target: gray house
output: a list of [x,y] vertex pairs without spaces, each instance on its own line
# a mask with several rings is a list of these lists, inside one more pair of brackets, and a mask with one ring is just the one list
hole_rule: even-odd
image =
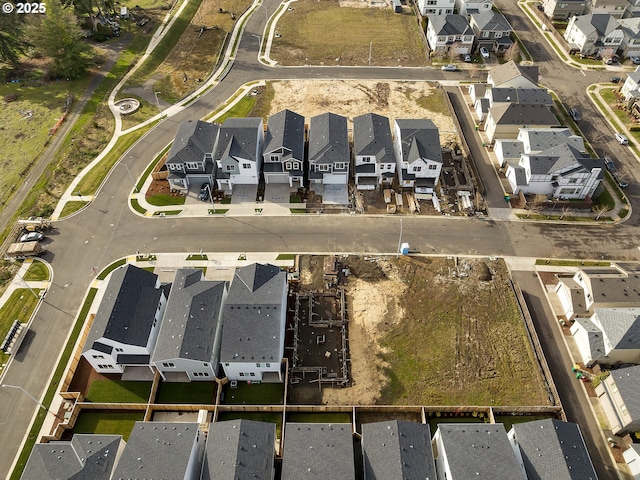
[[199,480],[203,461],[205,440],[205,435],[198,429],[198,423],[145,422],[137,421],[134,426],[122,455],[116,467],[113,479],[172,479]]
[[236,270],[223,310],[223,322],[220,359],[226,377],[232,381],[263,382],[282,382],[281,363],[284,353],[285,331],[288,289],[286,272],[273,265],[253,264]]
[[634,366],[615,370],[596,387],[596,393],[605,412],[611,430],[614,435],[620,435],[640,431],[640,366]]
[[282,480],[328,479],[335,480],[355,480],[354,451],[351,424],[295,423],[287,423],[284,432],[284,447],[282,467]]
[[572,17],[581,15],[585,13],[586,5],[586,0],[542,0],[543,11],[548,18],[553,21],[566,21]]
[[355,166],[355,178],[356,188],[360,190],[372,190],[380,186],[391,185],[395,176],[396,161],[388,118],[374,113],[369,113],[353,118],[353,135]]
[[289,110],[283,110],[269,117],[263,152],[263,170],[265,183],[288,183],[290,187],[299,186],[304,186],[304,152],[305,132],[304,117]]
[[35,444],[23,472],[20,480],[41,480],[46,479],[73,480],[110,480],[117,460],[125,446],[120,435],[75,434],[70,441],[58,441]]
[[202,269],[178,269],[167,301],[167,305],[153,355],[152,362],[165,380],[180,381],[213,381],[219,362],[219,341],[221,326],[220,316],[223,302],[227,290],[225,282],[213,281],[205,281]]
[[84,347],[83,356],[98,373],[123,373],[126,368],[144,368],[150,374],[150,358],[155,347],[166,304],[166,296],[157,275],[132,265],[125,265],[112,272],[99,307],[91,326]]
[[431,445],[431,437],[429,425],[413,422],[393,420],[391,421],[362,424],[362,448],[364,468],[364,480],[436,479],[435,465]]
[[597,480],[597,477],[578,424],[552,419],[546,419],[521,423],[515,423],[508,435],[515,452],[521,456],[526,474],[529,479],[579,480]]
[[218,133],[218,126],[207,122],[188,120],[180,124],[165,163],[168,170],[168,180],[170,188],[183,191],[188,190],[191,184],[200,184],[206,182],[212,185],[215,179],[215,165],[213,161],[213,152]]
[[348,204],[348,193],[347,188],[349,177],[350,154],[349,141],[346,117],[330,113],[326,113],[311,118],[309,128],[309,146],[308,150],[309,166],[309,176],[310,188],[323,195],[323,202],[328,203],[330,192],[336,203]]
[[394,146],[396,155],[399,183],[404,188],[412,188],[417,193],[430,195],[438,184],[441,170],[443,163],[439,133],[438,129],[432,121],[427,119],[395,119],[394,124]]
[[513,41],[511,37],[513,30],[507,19],[503,15],[492,10],[487,10],[479,13],[472,13],[470,16],[470,25],[475,34],[478,48],[483,47],[498,54],[502,53],[508,49],[513,45]]
[[275,424],[249,420],[233,420],[211,423],[209,429],[205,450],[205,457],[201,480],[221,480],[254,479],[270,480],[274,478],[275,438],[276,433]]
[[228,118],[220,128],[214,155],[217,169],[216,178],[218,189],[228,192],[232,190],[235,184],[245,184],[258,185],[262,162],[262,149],[264,140],[263,131],[263,123],[261,118]]
[[483,478],[495,480],[526,480],[527,478],[521,465],[521,460],[518,453],[514,452],[505,430],[503,424],[458,423],[439,424],[432,440],[435,450],[438,480]]

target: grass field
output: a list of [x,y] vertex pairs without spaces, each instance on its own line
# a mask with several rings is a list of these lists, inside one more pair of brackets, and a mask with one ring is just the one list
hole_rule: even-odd
[[151,386],[151,382],[120,381],[102,380],[94,380],[91,384],[86,396],[86,401],[97,403],[147,403],[150,394]]
[[292,4],[294,8],[283,15],[275,27],[280,37],[274,39],[270,57],[283,65],[351,65],[364,66],[370,64],[374,66],[422,66],[427,64],[426,49],[419,35],[419,26],[413,13],[395,14],[390,9],[368,8],[341,8],[337,0],[300,0]]
[[173,404],[204,404],[209,405],[214,403],[217,383],[213,382],[197,382],[183,383],[177,382],[173,383],[163,382],[160,386],[154,403]]
[[26,281],[44,281],[49,279],[49,270],[46,265],[42,261],[34,260],[29,267],[23,278]]
[[81,433],[109,434],[122,435],[125,442],[127,441],[136,421],[142,421],[144,416],[144,412],[123,413],[115,412],[82,412],[78,418],[73,430],[74,434]]
[[233,405],[240,405],[244,404],[251,405],[275,405],[283,403],[283,384],[272,384],[268,383],[247,385],[246,382],[238,382],[237,388],[231,388],[227,385],[224,392],[225,395],[224,404]]
[[409,285],[401,301],[405,311],[403,321],[390,329],[382,338],[383,358],[387,364],[388,383],[382,392],[381,404],[450,405],[548,405],[548,399],[515,297],[510,286],[507,268],[502,261],[450,259],[401,259],[401,280]]

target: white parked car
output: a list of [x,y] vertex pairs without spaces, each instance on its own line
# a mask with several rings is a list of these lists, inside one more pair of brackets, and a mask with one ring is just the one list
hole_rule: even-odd
[[487,59],[490,57],[489,51],[484,47],[481,47],[480,49],[480,53],[482,57],[482,58]]
[[27,242],[38,241],[42,240],[44,237],[43,233],[37,232],[32,232],[25,234],[20,237],[20,242]]
[[624,135],[620,133],[616,132],[614,135],[615,139],[617,140],[619,144],[624,145],[628,145],[628,138]]
[[450,64],[442,66],[441,70],[444,71],[454,72],[458,70],[456,65],[452,64]]

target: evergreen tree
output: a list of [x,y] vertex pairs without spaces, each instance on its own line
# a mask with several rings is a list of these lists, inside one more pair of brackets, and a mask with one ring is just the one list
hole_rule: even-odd
[[8,14],[0,14],[0,61],[8,63],[15,67],[19,62],[19,55],[23,53],[25,49],[28,45],[23,34],[23,28],[24,24],[22,15],[14,13]]

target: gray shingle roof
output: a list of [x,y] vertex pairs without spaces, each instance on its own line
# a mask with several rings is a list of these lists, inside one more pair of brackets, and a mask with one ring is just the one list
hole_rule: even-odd
[[154,479],[185,479],[190,463],[195,463],[196,471],[200,471],[199,458],[191,458],[192,452],[197,436],[201,434],[196,423],[143,422],[137,421],[134,426],[114,473],[112,480]]
[[36,444],[33,449],[20,480],[109,480],[115,465],[115,460],[122,442],[122,436],[116,435],[76,434],[71,441],[58,441]]
[[201,480],[222,480],[253,479],[272,480],[274,467],[275,424],[248,420],[233,420],[211,423],[208,433],[205,458]]
[[510,61],[503,64],[491,68],[490,73],[491,80],[494,87],[498,87],[516,78],[521,76],[533,83],[535,85],[537,85],[539,72],[537,66],[533,66],[517,65],[514,61]]
[[220,311],[225,290],[225,282],[209,281],[204,281],[202,270],[198,269],[178,269],[169,295],[157,342],[152,359],[154,362],[171,359],[181,358],[206,362],[210,362],[217,357],[213,349]]
[[577,424],[565,422],[555,419],[545,419],[536,421],[514,424],[515,437],[521,453],[528,479],[533,480],[543,480],[547,479],[562,480],[597,480],[597,475],[594,469],[579,428]]
[[[560,173],[560,171],[569,167],[580,165],[581,169],[585,171],[592,170],[582,166],[583,162],[582,154],[574,148],[565,143],[551,147],[536,154],[529,155],[531,174],[544,174]],[[605,168],[603,162],[601,168]]]
[[283,162],[290,158],[301,161],[304,159],[304,126],[305,121],[304,117],[290,110],[283,110],[269,117],[265,140],[265,145],[263,150],[263,154],[268,154],[282,148],[286,149],[290,152],[283,157]]
[[502,156],[503,160],[514,159],[519,159],[524,152],[524,147],[523,142],[515,140],[501,139],[496,141],[496,146],[499,142],[501,146]]
[[588,14],[586,15],[578,16],[575,21],[575,27],[580,29],[584,33],[588,35],[594,32],[600,37],[607,35],[619,27],[619,23],[614,17],[609,14]]
[[553,126],[560,125],[557,119],[548,106],[544,105],[516,104],[509,104],[505,103],[503,104],[495,105],[490,109],[490,113],[497,125],[521,125],[525,126],[534,125]]
[[618,349],[640,349],[640,308],[626,308],[594,308],[594,314],[595,318],[592,320],[596,325],[599,323],[610,344],[611,348]]
[[640,366],[633,366],[610,371],[610,375],[614,382],[631,418],[634,420],[640,419]]
[[526,480],[526,477],[515,455],[503,425],[499,424],[454,424],[438,424],[445,452],[438,452],[438,455],[446,455],[453,479]]
[[301,480],[315,478],[337,480],[354,480],[355,476],[353,441],[351,424],[295,423],[287,423],[284,434],[285,438],[282,467],[282,480]]
[[346,162],[348,165],[350,161],[350,156],[346,116],[345,117],[331,113],[326,113],[311,118],[309,130],[309,162],[313,164],[332,164],[336,162]]
[[533,153],[542,151],[554,146],[566,143],[581,152],[585,152],[584,142],[583,138],[577,135],[573,135],[571,131],[567,128],[521,128],[518,136],[523,142],[528,143],[528,153]]
[[203,161],[206,152],[212,155],[218,131],[218,126],[207,122],[190,120],[179,123],[180,124],[167,158],[166,163],[176,163],[199,162]]
[[465,16],[457,14],[447,14],[445,15],[430,15],[429,20],[433,29],[437,35],[475,35]]
[[512,31],[513,29],[507,20],[503,15],[492,10],[480,13],[474,13],[470,15],[473,21],[478,27],[480,31],[495,31],[499,32]]
[[86,341],[84,351],[91,349],[95,340],[104,337],[125,344],[146,347],[162,291],[156,287],[157,275],[129,264],[113,271]]
[[272,265],[253,264],[236,270],[223,310],[223,320],[220,362],[246,362],[265,361],[280,362],[278,357],[283,341],[282,334],[286,313],[286,301],[287,285],[286,272]]
[[423,158],[442,163],[442,156],[441,147],[438,129],[432,121],[427,119],[397,119],[395,121],[400,130],[401,141],[402,161],[407,161],[410,163],[419,158]]
[[604,343],[604,335],[601,329],[597,326],[588,318],[576,317],[574,322],[582,327],[587,334],[587,340],[589,348],[590,359],[598,359],[607,354]]
[[538,88],[531,88],[497,87],[489,90],[489,91],[494,103],[508,102],[512,103],[531,104],[553,105],[553,101],[551,96],[546,89]]
[[259,135],[263,133],[260,129],[262,124],[262,119],[249,117],[245,118],[236,118],[232,117],[225,120],[219,131],[218,140],[215,150],[214,160],[220,160],[221,158],[230,156],[243,159],[256,162],[257,140]]
[[388,118],[374,113],[369,113],[358,116],[353,119],[353,128],[354,154],[357,156],[366,155],[375,157],[376,163],[396,163],[391,134],[389,120]]
[[362,445],[365,475],[365,480],[420,480],[436,478],[435,466],[431,444],[431,437],[429,425],[412,422],[394,420],[383,422],[371,423],[362,425]]

